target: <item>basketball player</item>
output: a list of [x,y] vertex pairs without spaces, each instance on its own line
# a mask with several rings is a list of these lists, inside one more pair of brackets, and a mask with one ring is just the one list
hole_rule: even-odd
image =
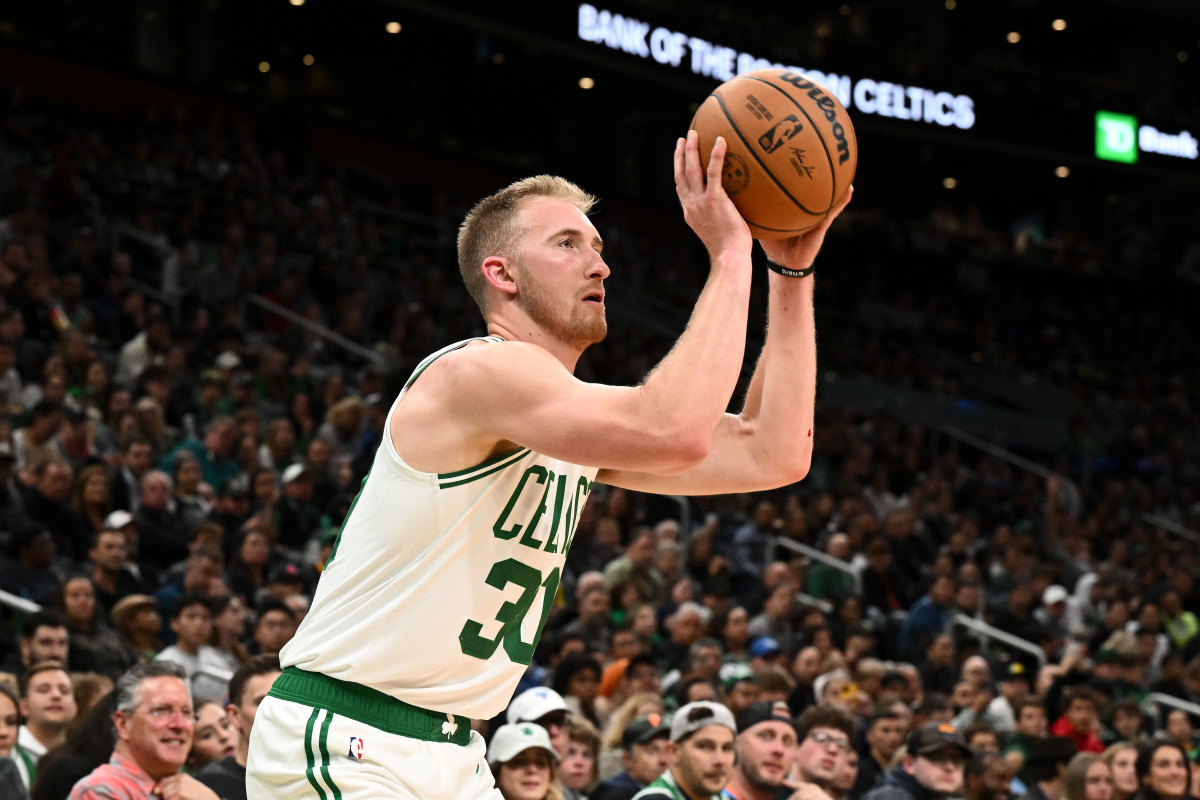
[[[345,521],[304,622],[280,656],[285,669],[260,707],[252,734],[247,777],[248,798],[499,798],[486,763],[484,740],[471,730],[471,719],[491,719],[505,708],[533,654],[552,604],[577,519],[595,482],[667,494],[749,492],[801,480],[810,463],[816,365],[812,278],[770,274],[770,329],[741,415],[724,414],[741,370],[751,279],[751,233],[720,185],[726,144],[718,139],[707,171],[701,168],[695,132],[676,144],[674,174],[685,219],[709,251],[711,272],[687,328],[673,349],[639,387],[616,387],[582,383],[571,374],[582,351],[605,336],[604,280],[609,276],[600,236],[586,215],[594,199],[563,179],[544,176],[523,180],[480,202],[466,217],[459,234],[459,260],[465,283],[486,318],[489,335],[449,346],[422,361],[394,403],[372,468]],[[799,237],[762,244],[771,261],[799,271],[811,266],[830,223],[849,200],[849,192],[821,226]]]

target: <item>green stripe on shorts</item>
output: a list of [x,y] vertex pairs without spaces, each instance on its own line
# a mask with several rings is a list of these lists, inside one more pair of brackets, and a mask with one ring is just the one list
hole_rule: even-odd
[[311,742],[316,720],[320,712],[320,709],[314,708],[310,716],[306,727],[305,736],[305,753],[307,762],[307,766],[305,774],[309,782],[316,791],[321,800],[327,800],[326,793],[316,780],[314,771],[315,759]]

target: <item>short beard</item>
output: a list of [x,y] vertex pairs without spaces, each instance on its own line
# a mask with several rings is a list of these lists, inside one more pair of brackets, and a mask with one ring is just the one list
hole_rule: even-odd
[[517,269],[521,284],[517,297],[518,304],[542,330],[573,349],[581,351],[605,338],[607,331],[606,317],[603,313],[598,319],[580,319],[582,309],[575,305],[568,306],[560,299],[551,296],[529,270],[518,264]]

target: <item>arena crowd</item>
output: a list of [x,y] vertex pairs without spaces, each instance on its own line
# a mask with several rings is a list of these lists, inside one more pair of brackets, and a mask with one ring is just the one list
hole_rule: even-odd
[[[1194,704],[1200,704],[1200,608],[1195,530],[1200,439],[1191,400],[1200,374],[1184,357],[1197,345],[1194,325],[1133,301],[1175,286],[1181,307],[1195,297],[1188,278],[1198,245],[1175,233],[1155,240],[1156,217],[1120,252],[1006,219],[990,227],[968,210],[932,209],[904,226],[882,221],[866,202],[834,230],[818,296],[822,372],[972,403],[1018,406],[1014,385],[1061,396],[1063,438],[1024,448],[1052,477],[966,447],[880,403],[868,412],[818,399],[814,465],[807,480],[772,493],[677,500],[599,488],[579,524],[560,593],[526,678],[503,718],[477,721],[505,797],[628,798],[679,766],[699,726],[670,714],[694,703],[737,737],[738,765],[721,766],[733,797],[808,796],[788,782],[815,784],[836,800],[942,797],[1096,800],[1200,796]],[[189,745],[151,776],[183,797],[236,797],[255,705],[278,670],[277,654],[298,625],[376,448],[397,388],[420,359],[447,343],[483,332],[445,243],[473,197],[417,192],[323,166],[305,153],[271,144],[253,125],[161,109],[138,119],[107,119],[7,94],[0,136],[0,589],[24,602],[5,604],[0,660],[0,786],[39,798],[86,797],[92,770],[126,768],[155,723],[177,726]],[[679,333],[701,269],[675,239],[655,240],[618,206],[606,222],[615,274],[651,318],[613,316],[610,339],[583,357],[581,378],[634,384]],[[897,263],[951,278],[927,287],[899,282]],[[1181,787],[1155,770],[1164,751],[1194,773]],[[777,732],[779,755],[756,755],[751,730]],[[165,697],[149,722],[130,701],[149,692]],[[336,340],[290,322],[277,306],[337,334]],[[1095,762],[1109,794],[1090,794]],[[985,386],[969,361],[1004,378]],[[1132,262],[1153,264],[1140,278],[1122,272]],[[1027,291],[1030,273],[1043,275],[1044,294]],[[191,690],[174,706],[174,681]]]

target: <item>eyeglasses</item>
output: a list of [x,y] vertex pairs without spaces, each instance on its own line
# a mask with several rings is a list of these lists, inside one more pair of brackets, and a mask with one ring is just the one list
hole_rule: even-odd
[[833,744],[840,752],[845,753],[850,752],[850,743],[848,739],[832,735],[824,731],[818,731],[809,733],[807,738],[819,745],[821,747],[828,747]]
[[195,721],[195,711],[190,707],[178,707],[167,705],[156,705],[147,709],[147,713],[156,719],[168,719],[173,718],[176,713],[188,720]]

